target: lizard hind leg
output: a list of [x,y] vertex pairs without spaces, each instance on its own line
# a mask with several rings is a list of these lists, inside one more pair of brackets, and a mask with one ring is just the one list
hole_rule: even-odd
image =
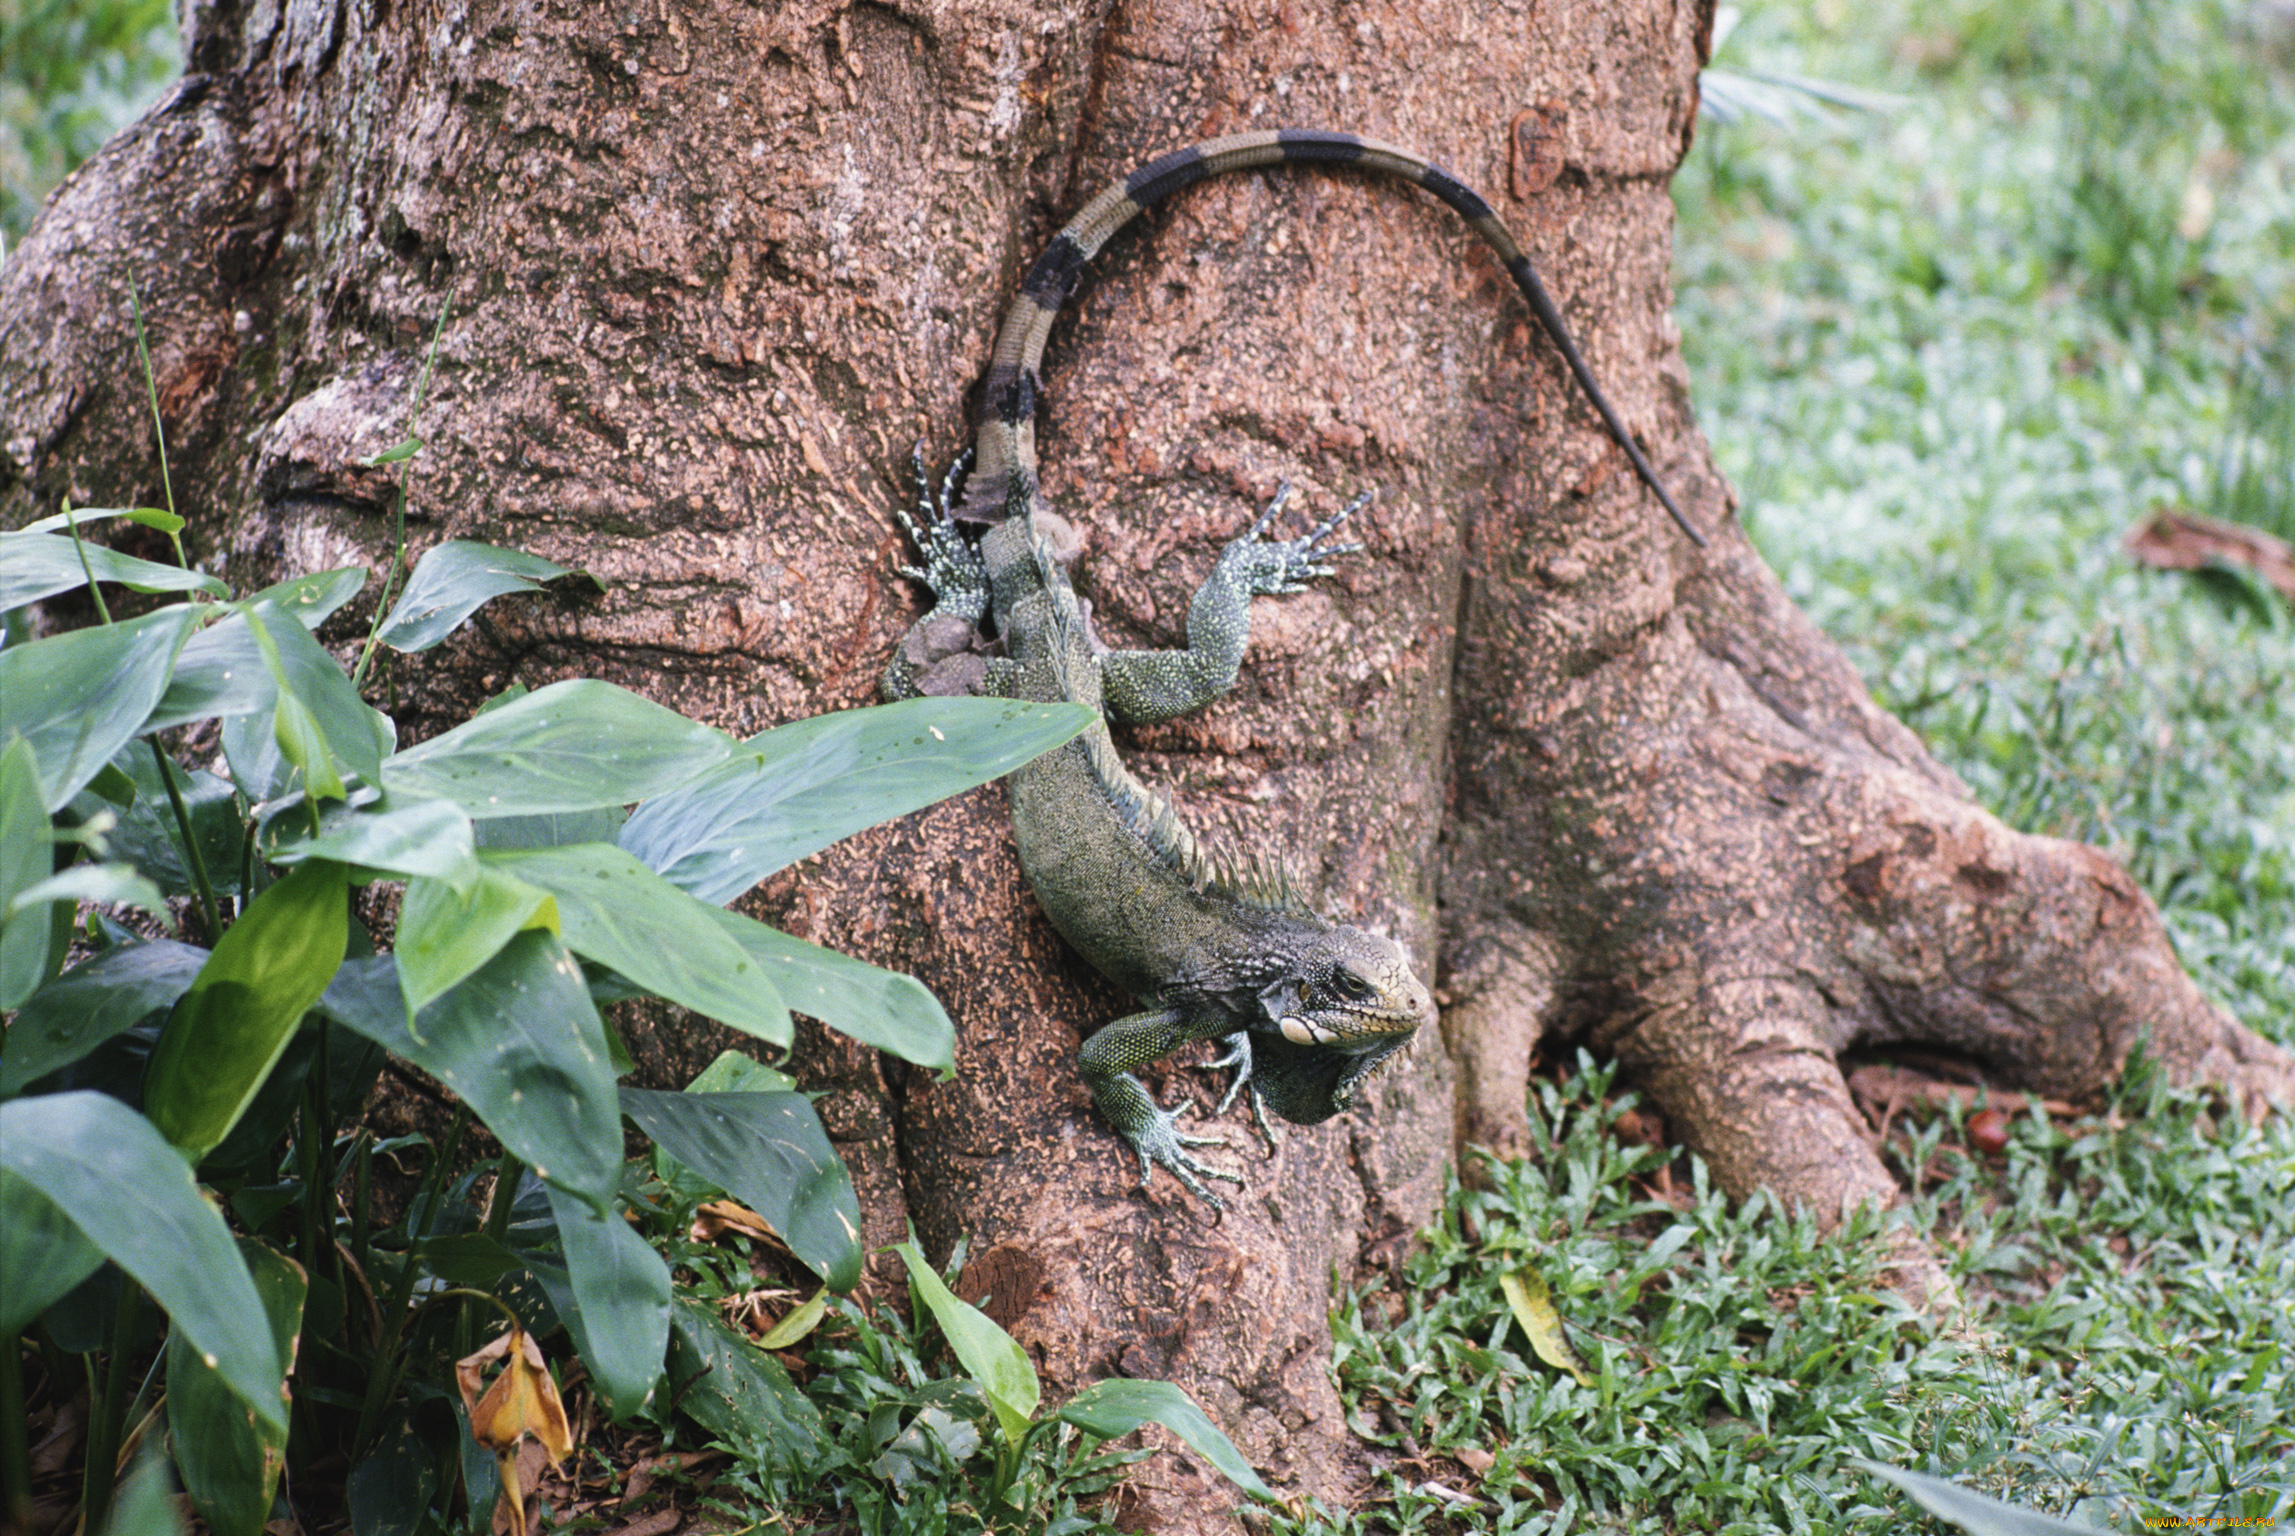
[[1169,1009],[1136,1014],[1111,1022],[1085,1042],[1077,1060],[1101,1115],[1131,1144],[1141,1163],[1141,1189],[1149,1188],[1154,1167],[1160,1164],[1217,1211],[1225,1207],[1203,1182],[1206,1177],[1227,1180],[1241,1186],[1245,1176],[1212,1166],[1195,1157],[1188,1148],[1231,1145],[1223,1136],[1188,1136],[1177,1130],[1177,1120],[1194,1109],[1190,1102],[1173,1109],[1162,1109],[1129,1069],[1164,1056],[1181,1043],[1203,1036],[1187,1033],[1180,1013]]

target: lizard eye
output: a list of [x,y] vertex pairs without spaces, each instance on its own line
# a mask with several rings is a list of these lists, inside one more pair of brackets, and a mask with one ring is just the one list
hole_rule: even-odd
[[1356,1000],[1367,999],[1375,989],[1369,981],[1350,971],[1340,970],[1333,974],[1333,989],[1342,996]]

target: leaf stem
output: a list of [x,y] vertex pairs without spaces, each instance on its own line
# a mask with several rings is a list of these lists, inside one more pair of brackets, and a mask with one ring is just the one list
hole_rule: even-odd
[[[163,490],[170,515],[178,517],[173,495],[163,423],[157,398],[155,376],[151,365],[138,289],[131,272],[128,279],[139,359],[153,421],[163,479]],[[189,564],[177,530],[170,528],[168,534],[180,567],[189,570]]]
[[145,737],[166,791],[194,880],[211,948],[222,936],[218,905],[202,853],[190,823],[186,806],[175,780],[176,766],[155,738]]
[[81,537],[70,500],[66,498],[62,504],[67,527],[88,583],[88,589],[102,623],[108,627],[113,622],[94,576],[85,545]]
[[[392,589],[405,569],[405,512],[413,468],[412,454],[401,465],[393,511],[393,555],[376,602],[373,620],[352,676],[353,688],[362,686],[379,643],[380,631],[390,610]],[[452,305],[451,289],[442,304],[417,382],[406,429],[408,438],[413,438],[435,358]]]
[[0,1485],[5,1487],[5,1503],[0,1505],[0,1523],[13,1532],[32,1530],[32,1509],[28,1434],[21,1366],[22,1335],[11,1332],[0,1344]]
[[122,1272],[120,1302],[115,1317],[105,1375],[99,1400],[92,1407],[83,1477],[83,1529],[92,1532],[102,1532],[114,1492],[121,1436],[128,1407],[126,1398],[131,1374],[130,1359],[141,1295],[137,1282]]

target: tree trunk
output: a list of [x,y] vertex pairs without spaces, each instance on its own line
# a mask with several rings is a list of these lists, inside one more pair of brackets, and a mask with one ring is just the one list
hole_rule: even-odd
[[[1218,1219],[1161,1176],[1143,1197],[1130,1153],[1089,1111],[1075,1048],[1128,1004],[1066,952],[1028,899],[994,789],[875,831],[768,885],[760,912],[806,936],[921,975],[959,1022],[958,1076],[939,1084],[818,1033],[798,1053],[854,1163],[876,1241],[914,1222],[936,1255],[969,1238],[992,1309],[1032,1350],[1055,1396],[1111,1372],[1179,1380],[1275,1479],[1344,1499],[1359,1479],[1327,1369],[1329,1287],[1391,1260],[1439,1202],[1446,1160],[1468,1141],[1524,1152],[1524,1074],[1541,1038],[1617,1053],[1732,1192],[1766,1185],[1824,1211],[1897,1193],[1841,1083],[1840,1051],[1905,1041],[1954,1048],[2012,1084],[2066,1097],[2108,1084],[2142,1032],[2175,1076],[2295,1100],[2295,1065],[2202,999],[2177,966],[2147,898],[2102,854],[2003,828],[1885,714],[1748,547],[1689,411],[1669,308],[1667,178],[1689,144],[1710,7],[1434,3],[1404,7],[1170,0],[536,6],[374,0],[230,0],[192,8],[191,77],[62,189],[0,277],[0,523],[161,493],[134,361],[125,284],[142,283],[175,479],[194,536],[243,590],[280,574],[384,558],[390,482],[360,460],[401,438],[430,325],[451,295],[411,506],[420,530],[529,547],[611,581],[604,598],[500,605],[438,666],[384,680],[417,733],[505,685],[588,673],[636,687],[736,732],[864,702],[919,597],[892,576],[910,441],[951,454],[1016,276],[1079,201],[1150,155],[1211,134],[1274,126],[1340,127],[1422,150],[1482,189],[1533,255],[1608,393],[1713,544],[1693,549],[1641,489],[1497,267],[1450,214],[1421,194],[1343,171],[1236,175],[1188,191],[1118,240],[1087,279],[1048,363],[1044,488],[1085,534],[1077,578],[1111,644],[1171,644],[1215,551],[1285,479],[1320,513],[1373,486],[1360,555],[1312,593],[1262,604],[1242,687],[1203,715],[1127,735],[1123,748],[1193,822],[1285,856],[1324,904],[1406,941],[1446,1004],[1442,1032],[1350,1115],[1263,1152],[1234,1132],[1249,1191]],[[1175,1457],[1142,1472],[1163,1529],[1217,1524],[1231,1498]],[[666,1078],[707,1058],[694,1037],[658,1032],[641,1053]],[[1207,1096],[1192,1072],[1150,1086]]]

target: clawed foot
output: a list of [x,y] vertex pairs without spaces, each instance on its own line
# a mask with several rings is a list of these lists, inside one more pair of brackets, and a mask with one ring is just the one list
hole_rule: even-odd
[[1188,1153],[1187,1147],[1227,1147],[1231,1144],[1224,1137],[1183,1135],[1175,1128],[1178,1119],[1194,1110],[1192,1102],[1185,1102],[1175,1110],[1156,1108],[1148,1126],[1130,1137],[1141,1160],[1141,1186],[1144,1191],[1150,1184],[1153,1167],[1160,1164],[1178,1178],[1186,1187],[1215,1210],[1224,1211],[1224,1204],[1202,1181],[1203,1177],[1224,1179],[1241,1186],[1246,1182],[1243,1176],[1208,1165]]
[[1271,1156],[1280,1148],[1280,1139],[1268,1119],[1263,1096],[1253,1078],[1253,1055],[1248,1031],[1238,1031],[1225,1037],[1227,1054],[1206,1064],[1211,1069],[1236,1067],[1236,1075],[1213,1114],[1215,1119],[1223,1117],[1238,1097],[1248,1086],[1254,1122],[1266,1142]]
[[951,465],[935,494],[925,467],[921,441],[913,448],[912,463],[918,494],[916,515],[896,507],[895,515],[924,560],[923,566],[905,565],[900,573],[927,585],[944,603],[953,596],[959,600],[955,606],[966,606],[964,599],[987,594],[988,580],[985,565],[976,547],[966,538],[955,522],[951,511],[973,463],[973,449],[967,448]]
[[1332,575],[1332,568],[1323,562],[1362,550],[1362,546],[1354,543],[1327,545],[1323,542],[1374,497],[1367,491],[1298,540],[1261,542],[1261,536],[1292,496],[1292,485],[1284,483],[1256,522],[1232,547],[1247,556],[1246,575],[1251,590],[1257,595],[1282,595],[1302,590],[1308,578]]

